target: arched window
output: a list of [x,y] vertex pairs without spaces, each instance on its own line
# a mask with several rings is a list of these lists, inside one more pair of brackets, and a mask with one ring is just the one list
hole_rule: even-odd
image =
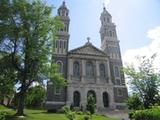
[[110,31],[110,37],[112,37],[112,31]]
[[113,38],[115,35],[113,30],[112,34]]
[[87,62],[86,65],[86,76],[89,77],[93,77],[94,75],[94,67],[92,62]]
[[120,77],[120,74],[118,66],[116,66],[115,65],[114,70],[115,77]]
[[108,24],[110,21],[110,19],[108,17],[107,20]]
[[108,93],[107,92],[103,92],[103,101],[104,107],[109,107],[109,100]]
[[75,61],[73,65],[73,75],[78,77],[79,75],[80,77],[80,67],[79,62]]
[[73,99],[74,105],[75,107],[79,107],[80,105],[80,93],[77,91],[76,90],[73,94]]
[[106,74],[105,76],[105,68],[104,64],[100,64],[99,66],[100,72],[100,77],[105,78]]
[[57,66],[58,64],[59,69],[58,69],[60,73],[63,73],[63,65],[62,61],[57,61]]

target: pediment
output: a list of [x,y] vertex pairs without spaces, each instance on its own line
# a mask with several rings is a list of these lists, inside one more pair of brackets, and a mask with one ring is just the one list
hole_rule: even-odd
[[87,55],[100,56],[107,56],[104,52],[94,46],[90,43],[88,45],[87,42],[84,46],[74,49],[70,51],[69,50],[69,54],[78,54]]

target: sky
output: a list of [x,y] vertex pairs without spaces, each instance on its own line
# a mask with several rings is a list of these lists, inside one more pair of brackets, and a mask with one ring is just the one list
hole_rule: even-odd
[[[136,64],[135,56],[140,55],[144,55],[149,56],[156,52],[159,56],[160,52],[160,0],[66,0],[66,5],[70,11],[69,15],[71,20],[70,23],[70,32],[69,48],[70,50],[81,46],[85,44],[88,39],[85,38],[90,37],[93,45],[100,48],[101,44],[100,36],[99,32],[101,24],[100,21],[100,15],[103,9],[103,3],[105,3],[106,8],[108,12],[112,15],[112,21],[116,24],[117,28],[118,39],[120,40],[120,44],[123,62],[124,64],[129,63]],[[55,16],[57,11],[58,7],[62,4],[63,0],[47,0],[47,3],[54,6],[55,8],[53,11],[53,16]],[[157,66],[160,65],[159,61],[160,57],[157,57],[156,64]]]

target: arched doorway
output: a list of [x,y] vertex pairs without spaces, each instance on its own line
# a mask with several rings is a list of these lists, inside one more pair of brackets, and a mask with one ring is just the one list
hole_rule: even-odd
[[73,94],[73,97],[74,107],[79,107],[80,105],[80,93],[77,91],[76,90]]
[[108,93],[107,92],[103,92],[103,101],[104,107],[109,107],[109,100]]
[[87,94],[87,97],[91,95],[92,96],[94,97],[96,103],[96,95],[95,91],[91,90],[89,90]]

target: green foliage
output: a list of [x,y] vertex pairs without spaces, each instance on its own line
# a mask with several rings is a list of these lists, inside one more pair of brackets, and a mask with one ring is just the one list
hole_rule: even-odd
[[81,111],[77,111],[79,112],[76,112],[76,114],[81,115],[85,114]]
[[[18,119],[22,120],[20,119],[27,120],[67,120],[67,119],[64,114],[56,113],[49,114],[45,111],[47,110],[40,109],[36,110],[37,109],[25,109],[25,112],[28,114],[24,117],[26,118],[21,118],[21,119],[14,116],[15,111],[7,108],[3,106],[0,105],[0,111],[7,111],[7,120],[20,120]],[[115,119],[100,115],[93,115],[92,118],[92,120],[117,120],[119,119]],[[75,120],[83,120],[84,116],[85,115],[76,115],[77,119]]]
[[[16,82],[17,81],[12,81],[11,79],[15,80],[16,76],[16,75],[15,71],[13,67],[10,63],[11,62],[10,60],[10,56],[7,56],[9,55],[3,53],[2,55],[1,53],[0,64],[0,94],[1,98],[0,96],[0,101],[2,100],[3,102],[3,98],[6,97],[12,97],[14,92],[14,85]],[[9,64],[4,64],[7,62]]]
[[83,119],[84,120],[90,120],[91,118],[91,116],[87,115],[85,115]]
[[134,92],[139,94],[145,108],[149,108],[149,106],[151,106],[157,103],[158,99],[157,101],[160,91],[159,92],[160,82],[160,77],[159,73],[156,72],[153,65],[154,59],[156,56],[154,55],[150,58],[142,57],[139,59],[140,63],[140,64],[137,70],[133,66],[129,66],[126,68],[124,68],[124,71],[127,76],[129,79],[131,87]]
[[128,100],[127,98],[126,103],[129,109],[132,110],[139,110],[143,108],[143,104],[141,100],[140,99],[139,95],[135,93],[135,94],[132,95],[128,97]]
[[69,120],[76,120],[76,112],[72,111],[71,111],[69,106],[65,106],[63,107],[65,115]]
[[96,113],[95,112],[96,105],[95,102],[95,98],[91,95],[90,94],[87,98],[87,103],[86,107],[87,111],[88,111],[92,114]]
[[70,110],[73,111],[74,111],[74,105],[72,103],[70,106]]
[[150,109],[142,110],[138,110],[132,113],[132,119],[139,120],[160,120],[160,106],[156,107],[154,107]]
[[25,103],[27,107],[35,107],[33,108],[38,107],[42,107],[42,105],[44,102],[45,93],[45,89],[41,86],[37,86],[29,88],[26,96]]
[[[0,3],[0,58],[3,58],[4,61],[0,60],[0,66],[3,64],[3,69],[1,66],[0,70],[7,70],[0,75],[0,83],[4,82],[2,80],[6,79],[13,82],[10,83],[18,83],[20,87],[18,89],[19,93],[19,97],[18,110],[17,115],[23,115],[24,103],[26,93],[28,89],[32,84],[33,82],[37,82],[42,83],[44,79],[49,79],[58,84],[64,83],[64,79],[62,75],[56,72],[53,67],[53,62],[52,57],[55,39],[55,33],[58,28],[63,26],[62,25],[58,17],[52,17],[52,7],[47,5],[46,3],[39,0],[1,0]],[[7,57],[3,57],[4,53]],[[13,85],[9,88],[13,89]]]
[[2,111],[1,113],[0,111],[0,120],[6,120],[6,117],[7,113]]

